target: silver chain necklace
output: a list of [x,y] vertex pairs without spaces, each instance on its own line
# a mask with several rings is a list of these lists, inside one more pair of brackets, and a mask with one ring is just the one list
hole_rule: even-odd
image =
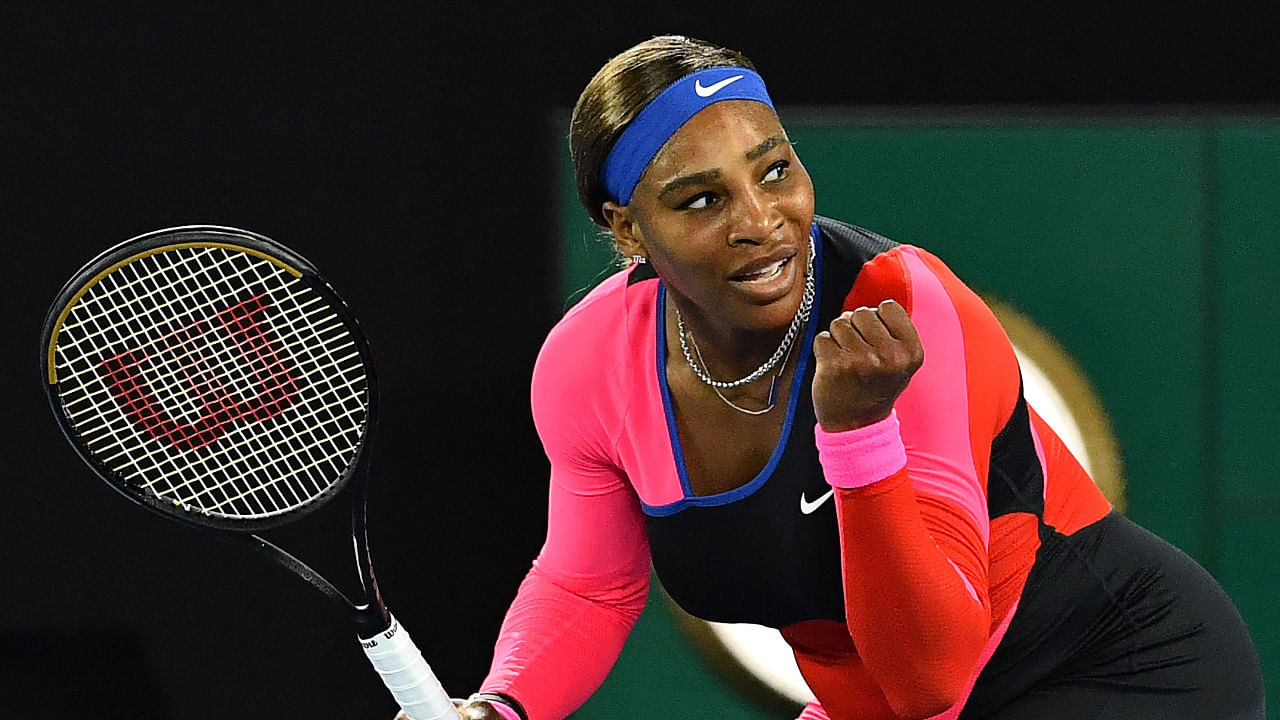
[[692,335],[687,332],[678,307],[673,302],[681,348],[688,364],[700,380],[714,389],[730,389],[754,382],[772,370],[789,353],[791,346],[798,334],[800,328],[809,317],[815,295],[814,260],[814,243],[810,237],[806,267],[806,279],[801,303],[782,341],[771,357],[753,372],[735,381],[721,381],[713,379],[706,370],[704,364],[696,361],[691,351],[687,337]]
[[[735,403],[723,394],[720,389],[713,386],[712,389],[715,393],[726,405],[739,412],[749,415],[757,416],[766,414],[776,406],[779,385],[794,346],[794,343],[787,351],[777,372],[772,378],[765,408],[754,410],[745,408]],[[705,369],[705,362],[702,357],[695,338],[691,334],[689,339],[699,363]]]

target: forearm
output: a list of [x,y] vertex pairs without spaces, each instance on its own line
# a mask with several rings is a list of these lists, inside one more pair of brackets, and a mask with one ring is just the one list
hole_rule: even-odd
[[960,566],[970,569],[976,563],[961,550],[950,554],[956,534],[932,533],[911,483],[896,425],[892,420],[856,431],[855,435],[831,434],[819,438],[825,474],[835,489],[842,552],[846,621],[859,655],[896,712],[904,717],[925,717],[945,709],[960,699],[986,642],[990,623],[989,610]]
[[508,693],[523,705],[531,720],[559,720],[575,710],[600,686],[615,662],[631,629],[643,608],[647,592],[647,573],[642,581],[607,589],[592,598],[571,590],[535,564],[523,583],[503,623],[489,675],[482,684],[482,691]]
[[843,552],[846,619],[852,639],[866,665],[895,709],[920,705],[933,708],[926,716],[945,709],[959,699],[985,644],[989,627],[989,612],[973,596],[962,576],[937,546],[919,521],[910,519],[916,499],[905,477],[892,477],[881,485],[855,490],[835,491]]

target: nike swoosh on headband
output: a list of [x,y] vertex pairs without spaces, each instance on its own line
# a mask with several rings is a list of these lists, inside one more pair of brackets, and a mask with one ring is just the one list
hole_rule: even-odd
[[691,118],[709,105],[722,100],[756,101],[772,108],[773,104],[759,75],[747,67],[713,67],[688,74],[669,85],[641,110],[625,129],[610,150],[600,171],[599,178],[609,198],[621,205],[628,204],[639,180],[645,169],[665,143]]
[[726,78],[706,87],[702,85],[700,79],[695,81],[695,93],[699,96],[705,98],[713,95],[720,90],[736,81],[740,80],[745,76],[740,74]]
[[832,488],[818,498],[811,502],[807,500],[805,493],[802,492],[800,500],[800,512],[805,515],[811,514],[824,504],[829,499],[833,496],[834,488]]

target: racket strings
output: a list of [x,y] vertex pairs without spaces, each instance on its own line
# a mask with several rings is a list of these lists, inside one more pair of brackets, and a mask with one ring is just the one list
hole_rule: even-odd
[[[238,493],[225,496],[224,502],[230,502],[246,497],[255,497],[251,493],[267,488],[292,487],[287,481],[299,476],[301,472],[321,465],[325,461],[349,453],[351,446],[339,447],[337,453],[331,452],[308,464],[301,465],[296,471],[288,472],[289,468],[299,463],[299,455],[318,446],[322,443],[314,443],[309,446],[302,446],[293,452],[287,453],[276,452],[266,456],[272,458],[265,467],[261,467],[263,478],[254,485],[251,474],[243,472],[213,485],[194,495],[188,494],[179,498],[181,502],[192,503],[198,499],[205,500],[201,504],[206,505],[216,500],[217,491],[226,490],[229,486],[233,491],[237,488],[246,488]],[[319,426],[313,422],[300,427],[307,430]],[[261,446],[261,440],[250,435],[250,440]],[[185,485],[175,489],[189,492],[190,488]],[[312,413],[303,417],[314,419],[317,413]],[[318,304],[319,300],[312,298],[310,304]],[[297,298],[299,294],[293,293],[288,297]],[[327,377],[328,373],[322,373],[319,377]],[[236,449],[244,449],[242,442]],[[248,484],[240,482],[249,478]],[[320,406],[322,410],[329,406]]]
[[[105,326],[100,324],[101,315],[90,314],[83,323],[96,323],[95,332],[100,333],[102,337],[110,337],[114,335],[113,341],[124,347],[146,346],[148,342],[141,339],[136,331],[124,337],[119,330],[129,323],[127,319],[117,319]],[[120,283],[120,287],[104,295],[117,303],[128,302],[127,307],[137,307],[137,290],[138,278],[131,281]],[[155,323],[154,314],[133,320],[133,324],[153,322],[149,327],[179,334],[184,326],[183,319],[192,322],[192,318],[179,318],[172,315]],[[78,337],[75,341],[61,343],[61,351],[75,351],[80,341]],[[90,365],[73,369],[72,376],[82,372],[96,372],[97,368]],[[103,401],[98,393],[88,393],[82,400],[97,402]],[[173,311],[174,302],[167,302],[159,307],[161,313]],[[68,404],[67,413],[74,416],[80,412],[76,404]],[[68,323],[65,330],[74,336],[77,330],[77,324]],[[174,282],[157,288],[155,292],[164,292],[172,290]],[[175,376],[171,373],[165,377],[156,377],[154,382],[165,383]],[[123,300],[119,295],[124,292],[132,292],[132,297]],[[186,315],[197,316],[198,307],[193,307]],[[86,302],[83,310],[92,310],[92,302]],[[120,274],[127,273],[132,269],[126,266],[120,270]],[[191,292],[181,298],[187,301],[191,298]],[[187,360],[182,357],[174,357],[177,361]],[[101,306],[102,297],[95,297],[98,302]],[[97,407],[92,407],[91,411],[98,411]],[[172,391],[167,395],[174,396]]]
[[128,483],[188,509],[229,518],[260,518],[295,510],[335,488],[359,444],[368,410],[363,359],[338,315],[305,284],[273,263],[228,248],[198,247],[167,250],[140,257],[99,279],[73,307],[61,329],[56,347],[60,394],[71,423],[92,455]]
[[[259,486],[251,487],[249,492],[251,492],[262,487],[268,487],[279,486],[281,480],[277,479],[269,479],[268,482],[259,483]],[[247,497],[247,492],[242,492],[237,495],[230,495],[223,498],[224,501],[228,501],[237,500],[238,497]],[[208,488],[211,494],[212,489],[219,489],[224,486],[225,483],[220,483],[212,488]],[[187,501],[192,500],[192,497],[180,497],[178,501]],[[241,450],[243,444],[238,447],[228,447],[228,450]],[[243,474],[232,478],[238,480],[243,478]],[[294,477],[294,474],[289,474],[285,479]],[[239,378],[243,383],[245,378]],[[186,487],[188,483],[182,485],[181,487]],[[169,283],[171,287],[176,283]],[[205,293],[205,295],[209,295],[209,293]]]
[[[143,409],[138,408],[137,397],[132,397],[127,393],[122,393],[118,377],[112,374],[108,377],[113,380],[112,389],[126,411],[132,415],[131,419],[140,424],[154,437],[162,435],[180,448],[188,447],[194,444],[189,442],[188,434],[183,426],[176,425],[171,421],[166,422],[158,421],[159,413],[151,403],[146,403],[147,407]],[[188,382],[193,388],[208,387],[214,383],[208,376],[208,363],[196,356],[199,362],[191,362],[192,352],[172,354],[166,364],[188,368],[186,373]],[[159,322],[157,327],[168,334],[158,344],[162,348],[173,345],[171,339],[176,335],[186,336],[187,341],[179,345],[191,345],[190,341],[200,337],[205,337],[204,333],[192,333],[181,330],[173,331],[174,322]],[[123,450],[105,459],[110,464],[121,458],[131,461],[130,464],[137,468],[139,459],[153,459],[154,451],[144,458],[139,454],[142,448],[125,446]],[[155,291],[170,290],[180,285],[187,291],[183,297],[188,301],[197,296],[196,292],[189,291],[188,285],[197,278],[207,282],[209,278],[198,275],[193,279],[182,278],[178,281],[172,281],[158,287]],[[211,426],[207,423],[204,429],[212,435],[209,440],[216,438],[216,434],[228,423],[238,419],[238,416],[223,417],[220,422]],[[183,498],[174,496],[173,492],[189,485],[193,481],[189,480],[181,485],[169,484],[169,497],[179,504],[184,504]],[[135,276],[135,281],[123,284],[123,289],[131,291],[137,297],[137,288],[140,284]],[[259,498],[253,498],[257,511],[265,511],[269,509]],[[211,503],[211,507],[217,508],[234,497],[225,495],[220,502]],[[200,293],[207,306],[211,294],[206,291]],[[215,347],[219,355],[225,355],[226,347]],[[191,393],[187,397],[203,397],[208,391],[201,393]],[[223,313],[234,313],[239,306],[233,306]],[[141,487],[150,488],[154,482],[142,483]],[[238,448],[224,447],[224,452],[229,452]],[[166,270],[173,271],[177,264],[171,264]],[[236,381],[244,382],[247,378],[239,377]],[[276,498],[274,504],[279,504],[281,498]],[[174,398],[173,391],[165,394]],[[180,434],[177,438],[172,437],[176,431]],[[155,315],[150,315],[148,319],[155,320]],[[207,471],[212,468],[195,468]],[[118,437],[112,437],[116,442],[120,442]],[[202,447],[208,442],[199,442]],[[203,477],[202,474],[190,477]],[[242,452],[240,457],[247,457]],[[157,429],[163,430],[157,434]],[[250,512],[244,509],[240,512]],[[242,272],[236,276],[243,276]],[[217,334],[212,338],[219,338]],[[246,494],[241,493],[241,498]],[[171,307],[172,303],[166,304]],[[132,379],[131,375],[126,378]],[[198,372],[192,370],[203,370]],[[164,379],[163,374],[160,379]]]
[[[207,402],[207,395],[221,391],[221,385],[217,381],[217,372],[236,372],[240,375],[233,380],[242,385],[263,380],[264,373],[258,368],[253,379],[244,375],[243,368],[257,366],[252,356],[246,353],[247,364],[223,364],[222,368],[214,369],[206,361],[195,364],[199,372],[189,373],[192,386],[206,388],[205,392],[199,394],[200,401],[207,411],[210,404],[222,405],[228,414],[213,424],[209,424],[194,433],[200,447],[213,442],[226,426],[241,419],[249,413],[242,408],[242,403],[225,401],[215,395],[214,403]],[[193,504],[198,498],[204,507],[220,508],[231,502],[247,497],[257,499],[252,493],[265,489],[291,489],[290,485],[284,481],[292,478],[297,474],[288,474],[251,485],[245,490],[233,495],[224,494],[220,499],[215,491],[223,490],[229,485],[233,487],[246,477],[246,473],[241,473],[192,495],[190,491],[191,480],[168,488],[170,496],[175,498],[175,502],[185,505]],[[222,321],[228,317],[236,319],[239,326],[245,325],[244,319],[252,319],[253,311],[244,312],[247,302],[261,309],[263,305],[258,295],[250,300],[230,307],[216,315]],[[287,400],[291,397],[285,394],[274,403],[261,404],[251,410],[254,419],[261,420],[274,416],[280,408],[281,401]],[[190,357],[202,358],[204,354],[197,352],[200,348],[185,347],[186,352],[172,356],[174,361],[168,364],[190,369]],[[224,335],[213,335],[217,342],[214,346],[216,357],[230,357]],[[241,442],[234,447],[229,445],[224,448],[224,452],[243,451],[245,443]],[[237,340],[236,345],[242,345],[235,336],[235,328],[225,321],[221,323],[231,331],[231,336]],[[260,440],[253,435],[247,439],[259,446],[257,450],[263,450]],[[291,376],[286,375],[283,382],[276,380],[282,385],[294,385]],[[188,435],[184,432],[178,439],[181,444],[189,441]],[[190,346],[195,337],[189,337],[181,345]],[[238,452],[241,457],[249,457],[251,453]],[[201,293],[206,300],[210,299],[207,291]],[[289,498],[277,498],[277,501],[289,502]],[[281,370],[271,374],[273,378],[285,370]],[[264,467],[263,471],[272,471],[275,467]],[[293,491],[294,501],[301,500]],[[188,284],[185,280],[182,284],[184,291]],[[169,367],[170,375],[177,374]],[[271,347],[260,342],[259,346]],[[259,509],[265,509],[259,501]],[[189,292],[189,297],[197,294]],[[150,487],[149,483],[142,487]]]
[[[262,438],[257,435],[246,435],[242,433],[228,433],[227,437],[222,439],[222,451],[227,454],[236,453],[245,458],[265,451]],[[295,441],[295,450],[288,454],[277,454],[269,460],[264,470],[273,470],[275,465],[288,463],[304,452],[310,451],[327,442],[329,438],[321,436],[309,445],[300,445]],[[209,495],[229,484],[233,485],[239,483],[249,475],[246,471],[212,485],[206,485],[192,494],[178,498],[186,504]],[[336,401],[316,407],[313,411],[299,416],[299,420],[342,420],[333,410],[343,403]],[[190,478],[178,484],[172,484],[166,489],[171,494],[189,492],[196,478]],[[109,461],[118,457],[125,459],[129,455],[139,453],[139,448],[125,446],[114,456],[108,457]],[[258,486],[252,487],[250,491],[281,484],[277,476]],[[325,459],[339,456],[349,451],[349,445],[338,448],[337,454],[332,454]],[[308,423],[307,430],[311,435],[316,436],[315,428],[320,423]],[[243,490],[239,495],[231,496],[225,499],[232,500],[242,497],[246,494]],[[361,407],[348,415],[364,412]],[[160,450],[151,450],[149,456],[155,455]],[[294,477],[294,473],[284,475],[285,479]],[[149,488],[155,481],[143,485]]]
[[[74,418],[86,413],[102,411],[99,403],[110,401],[113,394],[109,387],[104,386],[98,389],[83,393],[76,399],[68,401],[66,405],[67,414]],[[188,359],[187,355],[174,354],[167,357],[152,358],[155,380],[161,383],[172,383],[179,375],[179,371],[190,372],[181,364]],[[317,326],[317,336],[324,341],[326,336],[333,337],[345,331],[338,320],[334,317],[327,326]],[[303,341],[300,337],[282,344],[281,351],[294,352]],[[179,345],[169,345],[170,349],[194,349],[194,337]],[[276,375],[286,372],[282,364],[275,373],[263,376],[260,379],[278,382]],[[312,299],[313,304],[319,301]]]
[[[59,339],[59,348],[73,352],[82,342],[93,342],[97,348],[101,347],[99,334],[123,346],[137,345],[140,335],[150,335],[155,327],[197,319],[200,306],[189,303],[192,293],[179,294],[172,292],[177,285],[189,277],[193,279],[198,275],[210,278],[215,271],[232,270],[221,277],[225,282],[236,282],[253,269],[251,265],[233,269],[238,256],[228,253],[226,257],[211,263],[197,265],[197,257],[189,256],[176,260],[170,258],[171,268],[179,274],[168,283],[139,291],[139,286],[154,279],[154,275],[141,276],[135,262],[121,267],[103,279],[111,282],[98,283],[101,291],[86,295],[77,302],[76,315],[68,317],[60,332],[72,335],[68,340]],[[133,323],[135,319],[121,313],[126,308],[134,312],[145,311],[150,317],[136,318],[145,324],[133,324],[134,335],[121,335],[119,329]],[[77,337],[76,332],[81,326],[94,323],[93,333]],[[142,307],[139,300],[149,296],[153,303]],[[133,279],[125,280],[126,275],[133,275]],[[104,319],[111,321],[106,325],[101,324]]]
[[[136,423],[140,421],[144,428],[153,436],[157,435],[157,424],[155,419],[159,411],[153,412],[140,411],[135,402],[136,398],[131,398],[127,392],[120,392],[131,388],[121,386],[121,378],[110,372],[107,379],[115,381],[109,386],[116,396],[120,398],[124,409],[132,415],[131,419]],[[138,293],[136,289],[138,281],[135,273],[134,278],[129,282],[121,284],[118,288],[120,292],[131,292],[136,300]],[[174,326],[178,321],[155,323],[153,317],[148,317],[154,324],[165,332],[168,336],[172,337],[174,333]],[[110,330],[114,330],[118,333],[121,325],[118,321],[105,327],[100,321],[94,323],[104,334]],[[157,378],[156,386],[162,395],[173,395],[163,387],[163,378]],[[118,277],[127,277],[132,269],[136,273],[136,268],[125,267],[119,273]],[[107,439],[122,445],[123,441],[114,432]],[[145,459],[134,456],[129,456],[134,460],[133,465],[137,468],[140,460]],[[133,351],[129,351],[121,355],[132,359]],[[109,466],[120,454],[116,456],[107,458]],[[124,305],[124,307],[138,307],[135,302],[134,306]],[[110,426],[107,426],[107,430],[116,430]],[[110,368],[109,360],[106,365],[111,369],[120,369],[118,368]],[[138,354],[150,355],[144,351]],[[150,406],[145,410],[153,410]],[[122,302],[117,297],[117,303]]]

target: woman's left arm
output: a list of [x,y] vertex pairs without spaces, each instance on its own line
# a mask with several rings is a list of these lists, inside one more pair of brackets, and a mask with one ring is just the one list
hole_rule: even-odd
[[962,700],[990,635],[991,617],[987,578],[988,519],[985,492],[989,445],[1018,398],[1019,384],[1016,356],[999,326],[985,305],[935,258],[914,247],[901,246],[867,263],[848,297],[845,312],[815,343],[817,362],[813,391],[819,426],[816,431],[824,473],[835,490],[841,538],[847,625],[860,657],[899,717],[930,717]]

